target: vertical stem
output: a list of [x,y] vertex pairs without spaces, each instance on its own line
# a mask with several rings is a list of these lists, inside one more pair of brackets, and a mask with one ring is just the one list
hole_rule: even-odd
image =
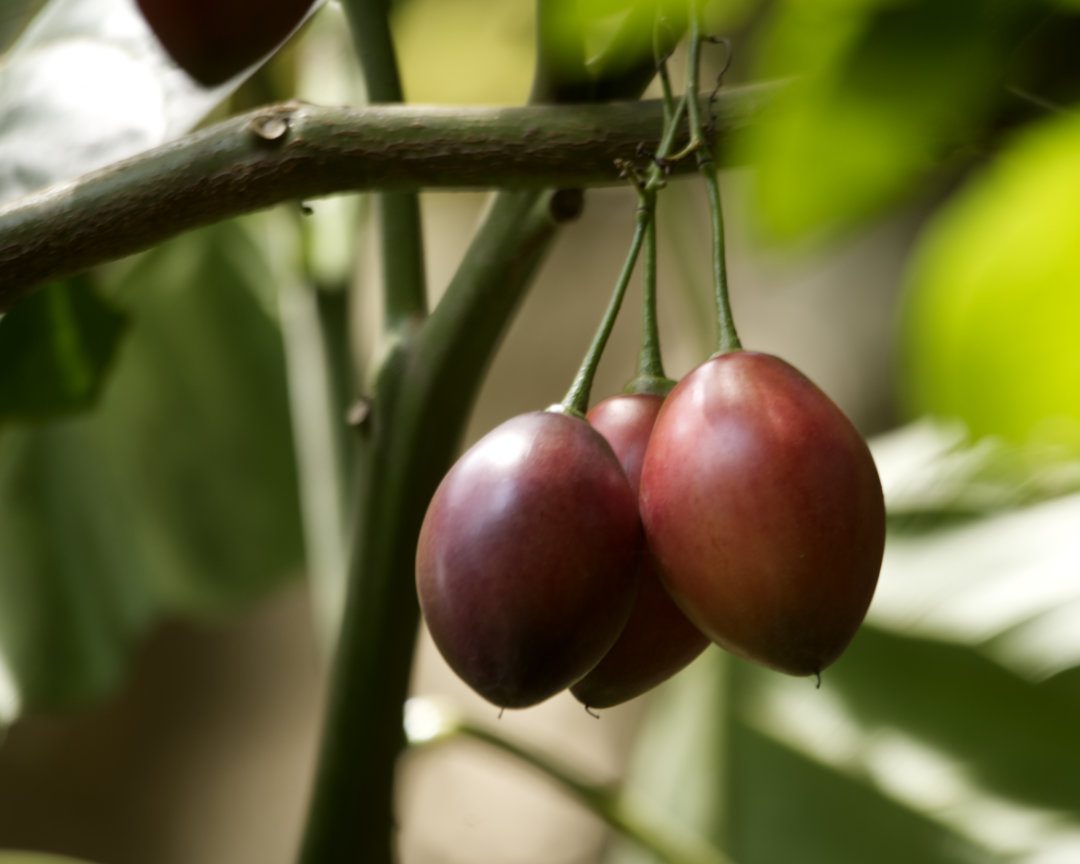
[[[331,677],[331,689],[311,804],[300,853],[302,864],[344,864],[358,861],[387,864],[394,860],[394,775],[397,757],[402,748],[401,707],[406,696],[419,616],[411,580],[413,548],[426,487],[415,479],[413,459],[401,440],[410,441],[409,419],[398,412],[414,335],[426,312],[426,291],[419,207],[415,193],[383,193],[376,197],[381,244],[384,329],[394,340],[376,381],[373,415],[361,431],[355,454],[356,501],[344,608]],[[402,101],[402,89],[389,23],[389,3],[384,0],[343,0],[371,104]]]
[[658,39],[654,39],[654,54],[658,59],[657,67],[664,107],[665,122],[670,123],[675,104],[674,96],[666,59],[662,58],[659,52]]
[[643,275],[642,334],[639,358],[638,377],[639,382],[666,380],[660,349],[656,294],[657,282],[657,244],[655,211],[656,203],[656,192],[645,192],[651,200],[647,205],[652,212],[647,227],[644,252]]
[[700,66],[701,30],[700,0],[690,0],[690,30],[689,67],[687,87],[687,102],[691,127],[691,146],[695,148],[698,167],[705,182],[710,213],[712,264],[717,320],[717,354],[740,349],[741,345],[736,329],[729,299],[725,244],[725,234],[717,169],[711,153],[703,138],[703,127],[698,100],[698,90]]
[[406,326],[417,323],[427,312],[426,282],[418,196],[413,193],[388,192],[377,194],[377,207],[381,228],[381,257],[383,269],[384,299],[384,328],[391,333]]
[[737,333],[729,298],[727,276],[724,227],[718,178],[710,157],[707,165],[699,158],[705,181],[710,210],[710,223],[712,242],[712,265],[716,304],[718,337],[716,353],[720,354],[741,349],[741,343]]
[[328,656],[336,640],[346,570],[344,465],[342,440],[339,431],[344,413],[337,399],[332,378],[334,363],[330,356],[326,329],[320,319],[318,289],[304,280],[289,280],[283,284],[277,294],[285,352],[287,380],[299,478],[303,531],[317,634]]
[[[657,230],[655,209],[657,205],[655,195],[652,203],[653,217],[650,221],[645,253],[642,310],[642,336],[637,379],[629,387],[638,392],[668,392],[673,385],[664,372],[660,348],[657,309]],[[674,99],[666,58],[661,52],[658,29],[654,29],[653,51],[657,62],[658,77],[661,84],[666,128],[670,134],[676,129],[686,104],[685,100],[677,106]]]
[[[422,318],[427,309],[423,247],[418,198],[414,193],[381,193],[376,196],[376,208],[380,230],[385,330],[393,332]],[[389,21],[389,0],[343,0],[370,104],[403,102],[404,96]]]

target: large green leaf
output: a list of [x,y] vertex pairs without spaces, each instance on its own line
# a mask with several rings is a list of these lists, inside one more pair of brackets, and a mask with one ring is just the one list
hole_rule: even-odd
[[1071,112],[1050,118],[1017,136],[992,164],[973,179],[924,232],[910,276],[904,327],[904,382],[911,410],[961,419],[974,436],[999,436],[1012,441],[1065,449],[1071,455],[1080,455],[1080,351],[1076,351],[1080,320],[1080,221],[1075,192],[1080,186],[1080,118]]
[[127,323],[126,316],[99,296],[91,278],[81,277],[44,287],[0,320],[0,421],[15,418],[43,418],[90,408],[97,399]]
[[[1080,585],[1074,577],[1080,546],[1074,526],[1080,518],[1080,496],[1069,495],[1036,502],[1004,501],[988,491],[987,454],[956,450],[956,438],[921,427],[875,445],[890,507],[953,500],[966,474],[980,490],[959,496],[972,514],[978,501],[991,504],[982,516],[890,533],[879,590],[866,625],[842,658],[826,672],[820,691],[811,680],[785,677],[732,658],[702,662],[689,670],[695,681],[675,682],[668,692],[682,702],[653,705],[630,780],[633,795],[648,798],[672,819],[709,833],[740,864],[799,862],[925,862],[931,864],[1074,860],[1080,850],[1080,753],[1074,743],[1080,715]],[[685,808],[680,789],[691,788],[707,805]],[[639,855],[620,851],[617,861],[642,861]]]
[[1009,53],[1038,11],[1011,0],[912,0],[908,2],[833,0],[817,3],[783,2],[765,31],[756,73],[761,77],[795,76],[764,120],[747,130],[740,145],[746,158],[756,165],[757,199],[764,228],[774,237],[790,239],[851,226],[907,194],[954,148],[966,143],[1001,95]]
[[156,615],[171,612],[214,614],[237,607],[298,571],[301,555],[296,485],[279,333],[249,281],[263,278],[243,228],[231,223],[178,240],[143,257],[116,285],[116,296],[132,311],[134,323],[97,413],[75,419],[7,429],[0,443],[0,639],[0,712],[40,706],[62,706],[97,695],[118,680],[130,645]]

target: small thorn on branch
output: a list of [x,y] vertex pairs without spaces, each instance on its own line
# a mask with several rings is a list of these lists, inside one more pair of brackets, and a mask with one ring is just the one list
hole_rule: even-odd
[[358,429],[364,426],[370,416],[372,408],[372,401],[365,397],[358,397],[351,405],[348,410],[346,416],[346,421],[349,426],[355,429]]
[[248,127],[252,134],[258,139],[269,144],[282,144],[290,129],[290,114],[279,112],[263,113],[252,118]]

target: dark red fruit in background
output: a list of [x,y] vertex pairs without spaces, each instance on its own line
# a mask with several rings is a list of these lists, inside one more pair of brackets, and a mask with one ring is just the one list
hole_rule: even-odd
[[841,654],[863,620],[877,582],[884,546],[884,503],[879,479],[867,445],[844,414],[822,391],[789,364],[771,355],[738,351],[712,358],[683,379],[668,397],[654,428],[644,462],[639,503],[648,543],[669,590],[686,613],[710,638],[733,652],[795,676],[819,673]]
[[[643,550],[639,591],[626,626],[615,644],[595,668],[570,689],[576,698],[588,707],[603,708],[619,704],[644,693],[682,669],[708,645],[708,639],[692,625],[671,599]],[[658,395],[635,394],[612,397],[599,403],[589,411],[587,418],[612,446],[636,494],[639,488],[643,458],[652,428],[664,400]]]
[[136,0],[141,12],[170,56],[197,81],[208,86],[221,83],[251,65],[271,51],[291,33],[315,4],[315,0],[159,0]]
[[536,412],[512,418],[481,439],[451,468],[432,498],[421,530],[417,554],[417,585],[421,608],[434,641],[453,670],[476,691],[499,707],[525,707],[543,701],[583,677],[608,651],[625,624],[637,589],[637,568],[642,539],[636,499],[616,457],[602,437],[583,420],[553,412]]

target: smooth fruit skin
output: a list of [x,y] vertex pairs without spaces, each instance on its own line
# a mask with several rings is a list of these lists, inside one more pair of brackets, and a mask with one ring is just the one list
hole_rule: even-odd
[[160,42],[176,63],[202,84],[209,86],[221,83],[254,63],[274,49],[297,27],[314,4],[314,0],[148,0],[137,0],[137,5]]
[[[639,590],[628,621],[615,644],[595,668],[570,690],[587,707],[604,708],[619,704],[648,691],[686,666],[709,644],[708,640],[686,617],[671,599],[643,548]],[[604,436],[616,454],[636,495],[638,491],[646,446],[664,398],[656,395],[634,394],[617,396],[601,401],[588,412],[587,419]]]
[[642,539],[636,499],[616,457],[604,439],[582,419],[547,410],[518,416],[499,426],[468,450],[446,475],[429,505],[419,538],[416,579],[421,608],[434,641],[453,670],[478,693],[499,707],[519,708],[539,703],[582,678],[605,655],[625,625],[637,588],[637,566]]
[[649,545],[668,588],[689,617],[715,642],[739,655],[792,675],[818,674],[841,654],[862,622],[876,586],[884,548],[885,512],[879,477],[865,442],[839,408],[807,378],[777,356],[738,350],[712,358],[685,377],[669,395],[654,427],[644,462],[639,503]]

